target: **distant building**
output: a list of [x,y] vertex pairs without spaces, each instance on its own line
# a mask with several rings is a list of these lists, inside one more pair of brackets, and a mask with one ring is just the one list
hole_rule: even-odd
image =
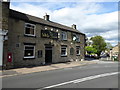
[[[32,66],[45,64],[50,63],[54,63],[72,61],[77,61],[75,60],[82,61],[80,60],[84,59],[85,53],[85,34],[82,33],[76,29],[76,25],[73,24],[72,27],[70,27],[56,23],[50,20],[49,18],[50,16],[45,14],[44,19],[43,19],[36,17],[23,13],[9,9],[9,2],[2,2],[4,3],[0,3],[2,5],[0,5],[2,9],[2,22],[1,33],[5,32],[4,36],[2,33],[1,40],[2,39],[4,39],[4,43],[3,40],[0,43],[4,46],[3,49],[3,59],[3,67],[8,69],[11,68],[15,68],[27,66]],[[0,52],[1,54],[2,56],[2,52]]]
[[112,57],[114,57],[112,56],[118,57],[119,60],[119,56],[120,52],[119,54],[120,43],[117,44],[119,45],[114,46],[110,51],[110,58],[113,59]]
[[117,45],[113,47],[111,53],[112,51],[112,56],[118,56],[119,50],[119,49],[118,45]]

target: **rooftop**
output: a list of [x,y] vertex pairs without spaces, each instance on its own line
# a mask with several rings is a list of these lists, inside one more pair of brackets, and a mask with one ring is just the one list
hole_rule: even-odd
[[13,18],[24,20],[24,21],[33,23],[38,24],[40,24],[50,26],[60,29],[73,32],[85,35],[86,34],[82,33],[79,31],[75,29],[74,29],[71,27],[66,26],[55,22],[48,20],[50,21],[45,20],[41,18],[40,18],[30,15],[23,13],[10,9],[10,17]]

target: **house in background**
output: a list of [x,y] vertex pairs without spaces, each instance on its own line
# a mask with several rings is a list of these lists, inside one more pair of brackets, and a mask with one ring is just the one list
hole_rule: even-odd
[[118,46],[119,45],[117,45],[113,47],[112,50],[112,56],[118,56],[119,51]]
[[22,67],[29,66],[34,66],[52,63],[64,62],[73,61],[80,61],[84,59],[85,55],[85,34],[82,33],[76,29],[76,25],[74,24],[70,27],[63,25],[54,22],[49,19],[50,16],[45,14],[44,19],[33,16],[27,14],[12,10],[9,7],[10,2],[3,2],[1,3],[2,13],[2,27],[1,31],[6,30],[7,32],[5,37],[4,38],[6,37],[5,41],[3,43],[4,47],[3,48],[3,67],[6,69]]
[[117,44],[119,45],[114,46],[110,51],[110,57],[113,61],[115,59],[112,57],[117,57],[119,60],[118,55],[119,57],[119,51],[120,43]]

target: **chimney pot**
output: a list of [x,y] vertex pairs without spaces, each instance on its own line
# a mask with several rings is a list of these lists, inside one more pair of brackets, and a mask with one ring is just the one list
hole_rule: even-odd
[[49,15],[46,14],[44,17],[44,21],[45,20],[49,21]]
[[76,29],[76,25],[74,23],[72,26],[73,29]]

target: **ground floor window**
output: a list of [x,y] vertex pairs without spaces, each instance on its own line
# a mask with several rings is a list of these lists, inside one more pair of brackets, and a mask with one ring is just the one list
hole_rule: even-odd
[[76,55],[80,55],[80,46],[76,46]]
[[35,46],[33,45],[24,45],[24,58],[35,58]]
[[74,53],[74,48],[70,48],[70,55],[73,55]]
[[67,56],[67,46],[61,46],[61,56]]

